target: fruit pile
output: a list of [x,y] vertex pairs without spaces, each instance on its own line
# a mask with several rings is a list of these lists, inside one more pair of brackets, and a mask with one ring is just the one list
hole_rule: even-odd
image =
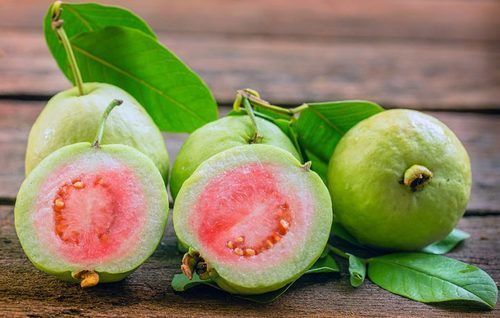
[[[255,301],[266,302],[274,300],[304,274],[339,272],[337,261],[346,259],[352,286],[359,287],[366,277],[391,292],[424,302],[459,300],[494,308],[498,291],[491,278],[479,268],[442,256],[469,235],[455,228],[468,203],[471,186],[470,164],[467,152],[454,134],[434,117],[410,110],[384,110],[374,103],[363,101],[307,103],[295,108],[283,108],[263,100],[257,92],[249,89],[238,91],[232,112],[215,121],[216,105],[209,90],[199,77],[159,43],[149,27],[142,20],[126,10],[94,4],[63,4],[58,1],[51,5],[45,21],[47,43],[61,69],[76,86],[53,96],[31,129],[26,156],[26,179],[19,190],[15,210],[15,223],[18,236],[25,253],[36,267],[65,281],[78,282],[83,287],[121,280],[134,271],[154,252],[164,233],[169,209],[167,186],[169,179],[169,157],[160,130],[191,133],[180,150],[171,172],[170,190],[175,202],[173,206],[173,224],[183,256],[178,274],[172,280],[173,289],[180,292],[200,283]],[[82,19],[94,27],[83,33],[78,26]],[[340,240],[349,250],[341,250],[335,243]],[[115,53],[129,50],[135,54]],[[77,63],[87,66],[80,70]]]

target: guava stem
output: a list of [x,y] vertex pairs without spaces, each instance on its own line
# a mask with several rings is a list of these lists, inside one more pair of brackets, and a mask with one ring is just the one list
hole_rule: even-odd
[[335,254],[343,258],[348,259],[349,259],[349,257],[346,253],[339,249],[329,244],[327,246],[329,250],[333,252]]
[[403,184],[409,187],[413,192],[417,191],[421,191],[431,180],[434,174],[426,167],[421,165],[413,165],[405,171],[403,178]]
[[62,11],[62,1],[55,1],[52,5],[52,21],[51,25],[53,30],[57,33],[58,37],[62,44],[67,54],[68,60],[74,79],[77,88],[80,96],[84,95],[83,82],[81,74],[73,51],[69,39],[66,34],[63,27],[64,21],[60,19]]
[[92,145],[92,147],[97,148],[99,149],[102,138],[106,121],[110,113],[113,109],[113,108],[122,104],[124,102],[121,100],[115,99],[111,101],[111,102],[107,107],[102,115],[101,119],[99,123],[98,130],[94,141]]
[[305,162],[302,166],[302,168],[305,170],[303,171],[309,172],[311,170],[312,162],[310,161]]
[[[256,91],[249,89],[242,90],[237,90],[237,98],[234,104],[237,106],[238,99],[238,95],[248,99],[251,105],[261,107],[272,111],[276,113],[287,115],[291,117],[299,113],[308,108],[308,104],[303,104],[294,108],[287,108],[271,104],[268,102],[260,98],[260,95]],[[236,111],[236,106],[235,109]]]
[[91,270],[83,270],[72,275],[74,278],[80,280],[80,286],[83,288],[87,288],[95,286],[99,283],[99,274]]
[[259,130],[255,115],[251,106],[247,98],[245,97],[244,96],[242,101],[246,111],[251,120],[253,128],[254,128],[254,135],[250,141],[250,143],[258,143],[263,138]]

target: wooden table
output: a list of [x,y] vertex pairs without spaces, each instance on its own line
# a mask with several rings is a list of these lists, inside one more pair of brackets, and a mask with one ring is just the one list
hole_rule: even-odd
[[[465,145],[471,156],[474,181],[471,202],[459,226],[472,236],[449,256],[480,266],[498,282],[500,278],[500,61],[500,2],[492,0],[443,0],[439,1],[405,0],[330,1],[250,0],[241,1],[221,0],[153,0],[149,1],[111,1],[133,9],[147,20],[159,34],[160,39],[180,56],[207,81],[221,106],[230,104],[236,89],[251,87],[276,104],[297,105],[304,101],[352,99],[369,99],[388,107],[404,107],[424,110],[439,118],[453,129]],[[23,0],[0,0],[0,316],[169,316],[330,316],[500,316],[500,310],[485,312],[455,304],[426,305],[393,295],[368,282],[358,289],[350,288],[346,274],[303,277],[284,296],[270,305],[256,305],[205,287],[175,295],[170,286],[173,274],[178,272],[179,259],[171,223],[162,243],[152,257],[136,272],[122,283],[103,285],[87,290],[61,282],[36,270],[23,254],[13,226],[13,206],[18,188],[24,177],[23,164],[28,131],[48,98],[69,85],[58,70],[45,45],[41,29],[42,17],[48,5],[47,1]],[[173,158],[186,136],[166,134],[166,144]]]

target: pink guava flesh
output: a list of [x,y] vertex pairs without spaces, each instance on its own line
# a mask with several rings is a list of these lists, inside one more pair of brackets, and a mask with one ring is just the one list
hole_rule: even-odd
[[245,261],[258,264],[259,260],[264,261],[268,264],[279,262],[280,258],[293,254],[294,245],[305,237],[310,225],[308,221],[313,212],[310,196],[306,195],[296,196],[283,182],[284,176],[280,174],[278,166],[260,163],[250,163],[226,171],[222,174],[215,177],[206,184],[198,198],[189,219],[189,226],[196,235],[206,254],[226,262],[238,262]]
[[58,169],[50,175],[41,187],[41,193],[35,207],[34,222],[38,238],[51,250],[71,263],[96,265],[110,259],[122,257],[135,248],[136,243],[145,223],[146,203],[138,182],[132,171],[122,165],[105,165],[96,167],[90,172],[83,172],[75,169],[75,163]]

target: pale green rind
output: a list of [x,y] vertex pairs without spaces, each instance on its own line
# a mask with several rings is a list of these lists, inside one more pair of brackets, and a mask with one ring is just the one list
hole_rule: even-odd
[[[458,139],[449,128],[435,118],[416,111],[396,109],[379,113],[361,122],[350,130],[339,142],[331,159],[328,173],[329,189],[332,197],[335,221],[340,223],[363,244],[385,249],[406,250],[417,250],[443,238],[452,231],[465,211],[470,196],[471,180],[470,162],[466,151]],[[421,191],[413,192],[400,182],[406,169],[415,164],[422,165],[433,171],[433,178]]]
[[[190,246],[199,251],[204,258],[220,275],[214,280],[220,287],[229,292],[239,294],[258,294],[276,290],[297,279],[320,257],[328,240],[332,221],[331,203],[328,191],[321,179],[315,172],[304,168],[301,164],[293,155],[286,151],[273,146],[256,144],[251,145],[235,147],[215,155],[201,164],[191,176],[186,180],[179,193],[174,206],[173,217],[174,228],[179,239],[183,244]],[[298,196],[309,195],[313,204],[314,216],[311,221],[310,232],[301,242],[297,242],[296,253],[278,265],[268,266],[262,263],[262,268],[258,273],[245,268],[243,264],[226,264],[213,259],[211,255],[207,255],[197,240],[196,233],[191,233],[188,223],[190,213],[205,185],[213,178],[229,169],[242,165],[256,162],[277,166],[280,172],[278,178],[282,184],[282,189]],[[286,179],[283,178],[286,173]]]
[[86,95],[78,96],[78,90],[74,88],[63,91],[51,98],[35,122],[29,135],[25,166],[27,175],[48,155],[61,147],[79,142],[92,142],[94,138],[103,112],[113,99],[119,99],[123,101],[122,105],[114,110],[109,116],[106,123],[106,132],[101,144],[124,144],[135,148],[148,156],[155,164],[163,176],[164,180],[168,180],[169,158],[162,135],[151,118],[137,101],[125,91],[115,86],[102,83],[84,83],[84,90]]
[[[16,231],[23,249],[28,257],[36,267],[63,280],[70,281],[75,281],[71,276],[72,272],[83,270],[93,270],[100,274],[100,282],[112,282],[122,279],[138,267],[152,254],[162,238],[167,221],[168,213],[168,197],[163,179],[155,165],[148,157],[131,147],[123,145],[105,145],[97,149],[91,147],[90,143],[83,142],[60,148],[48,156],[31,172],[23,183],[18,194],[15,207],[15,223]],[[36,236],[31,217],[33,208],[37,198],[38,190],[53,170],[62,165],[84,158],[89,161],[112,157],[125,165],[135,173],[136,180],[140,182],[148,208],[144,232],[141,236],[141,242],[137,242],[135,251],[121,259],[109,261],[104,264],[99,264],[92,268],[86,268],[79,264],[72,264],[51,253],[46,246],[42,246]]]
[[[124,279],[136,270],[138,268],[136,268],[124,273],[111,273],[100,271],[96,271],[99,277],[99,283],[111,283],[120,281]],[[57,278],[63,281],[73,283],[79,283],[79,280],[74,278],[71,271],[59,272],[55,272],[50,270],[50,268],[45,267],[39,264],[33,263],[34,262],[30,259],[35,267],[40,270]]]
[[[193,132],[184,143],[177,156],[172,170],[170,182],[170,189],[173,197],[176,197],[183,183],[196,169],[200,164],[209,158],[218,153],[236,146],[248,145],[254,136],[255,132],[249,116],[228,116],[207,124]],[[293,144],[289,139],[276,125],[266,120],[257,117],[256,119],[260,135],[263,137],[258,143],[272,145],[284,149],[300,160],[300,156]]]

